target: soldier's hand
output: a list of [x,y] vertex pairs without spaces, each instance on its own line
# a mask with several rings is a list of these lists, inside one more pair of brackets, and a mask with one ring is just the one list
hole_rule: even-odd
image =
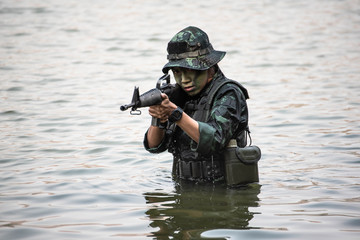
[[174,103],[171,102],[166,94],[162,93],[162,95],[161,95],[163,100],[160,105],[154,105],[149,107],[149,114],[154,117],[157,118],[159,118],[161,122],[166,122],[174,109],[178,108],[177,107]]

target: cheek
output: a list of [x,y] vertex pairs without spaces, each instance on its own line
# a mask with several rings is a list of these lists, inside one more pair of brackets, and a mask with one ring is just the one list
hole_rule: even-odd
[[202,86],[202,82],[198,80],[196,81],[194,81],[194,86],[195,84],[196,88],[200,88]]
[[207,81],[207,74],[205,73],[203,73],[198,75],[194,78],[197,80],[194,81],[197,87],[203,88],[206,85]]
[[179,76],[175,75],[174,76],[175,80],[177,84],[180,84],[181,82],[181,78]]

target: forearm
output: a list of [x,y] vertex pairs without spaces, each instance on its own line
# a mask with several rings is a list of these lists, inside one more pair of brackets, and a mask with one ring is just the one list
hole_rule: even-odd
[[158,146],[162,141],[165,135],[165,130],[155,126],[150,126],[148,131],[147,136],[148,144],[150,148],[154,148]]
[[176,123],[186,134],[196,142],[198,143],[200,138],[199,126],[198,122],[193,119],[184,112],[182,118],[178,121]]
[[[176,110],[177,106],[169,100],[166,94],[161,95],[164,99],[161,105],[154,105],[149,108],[149,114],[153,117],[158,118],[163,120],[161,121],[167,121],[173,110]],[[184,112],[183,113],[182,118],[178,121],[176,123],[184,132],[196,142],[198,143],[200,138],[199,127],[198,122],[193,119]],[[157,127],[151,126],[149,129],[147,138],[150,148],[156,147],[161,143],[163,139],[165,134],[164,130]]]

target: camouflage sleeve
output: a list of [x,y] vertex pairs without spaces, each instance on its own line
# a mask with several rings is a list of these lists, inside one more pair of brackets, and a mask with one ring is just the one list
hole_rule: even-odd
[[248,122],[248,111],[245,98],[240,90],[232,84],[231,88],[227,83],[219,92],[216,96],[207,122],[198,122],[199,124],[200,139],[197,147],[197,151],[202,154],[207,155],[221,151],[226,147],[231,138],[237,137],[233,135],[246,127]]
[[159,153],[163,152],[168,149],[169,141],[169,137],[166,133],[164,139],[162,141],[159,145],[159,146],[152,148],[149,147],[147,137],[148,131],[147,131],[144,136],[143,144],[145,149],[151,153]]

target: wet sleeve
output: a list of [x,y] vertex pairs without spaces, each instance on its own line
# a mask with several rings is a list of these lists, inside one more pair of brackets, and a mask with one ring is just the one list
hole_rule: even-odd
[[246,128],[248,120],[248,112],[245,99],[242,93],[238,90],[233,88],[224,92],[223,90],[219,92],[216,97],[210,113],[210,116],[207,122],[198,122],[199,124],[200,139],[197,148],[198,152],[205,155],[210,155],[216,152],[222,151],[226,146],[235,133],[239,132],[239,130]]
[[148,131],[147,131],[144,136],[143,144],[145,149],[151,153],[160,153],[166,151],[168,149],[169,137],[166,133],[165,136],[161,143],[156,147],[155,148],[151,148],[149,147],[147,137]]

